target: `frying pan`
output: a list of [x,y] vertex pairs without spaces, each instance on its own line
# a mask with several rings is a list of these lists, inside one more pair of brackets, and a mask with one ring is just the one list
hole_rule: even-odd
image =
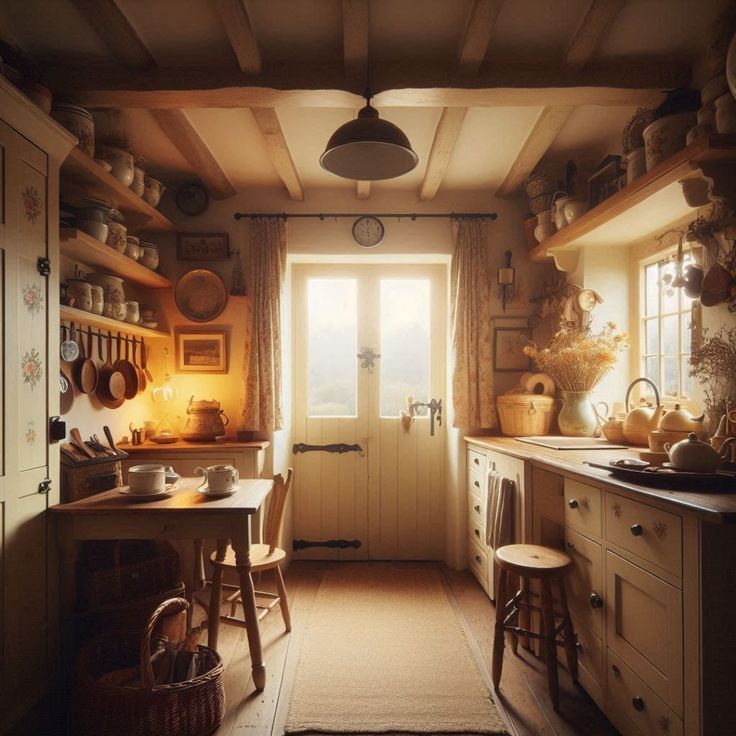
[[74,389],[72,383],[69,379],[64,370],[60,368],[60,374],[59,378],[60,384],[60,414],[63,415],[67,414],[72,408],[74,400]]
[[66,362],[74,362],[78,356],[79,348],[75,340],[75,335],[76,335],[74,323],[72,321],[68,333],[66,327],[62,325],[62,330],[64,334],[64,339],[61,344],[60,349],[61,358]]
[[138,389],[139,393],[143,393],[146,389],[147,379],[144,370],[139,363],[137,357],[137,341],[135,337],[133,337],[133,362],[138,374]]
[[[106,408],[118,408],[124,403],[125,381],[122,375],[115,370],[111,360],[112,344],[111,333],[107,333],[107,349],[106,358],[98,373],[98,381],[96,391],[97,398]],[[102,361],[102,334],[100,330],[98,333],[98,355]]]
[[125,358],[122,357],[121,344],[121,336],[118,332],[117,339],[117,360],[115,366],[115,370],[119,372],[123,377],[125,383],[124,398],[129,400],[135,398],[138,392],[139,384],[138,373],[137,369],[129,359],[129,338],[126,336],[123,340],[125,344]]
[[144,342],[144,338],[142,336],[141,342],[142,364],[143,370],[145,374],[146,378],[148,382],[153,382],[153,378],[151,373],[147,366],[148,352]]
[[85,351],[83,336],[80,330],[80,355],[73,365],[73,374],[75,383],[77,387],[82,393],[87,394],[94,393],[97,385],[98,377],[97,367],[92,358],[92,337],[91,328],[87,329],[87,345]]

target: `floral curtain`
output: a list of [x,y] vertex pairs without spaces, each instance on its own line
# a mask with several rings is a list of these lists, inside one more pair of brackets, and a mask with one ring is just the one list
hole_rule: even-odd
[[283,425],[281,398],[282,377],[281,372],[281,297],[287,254],[287,232],[285,219],[277,218],[256,218],[251,221],[251,328],[246,340],[245,350],[247,357],[244,363],[245,402],[242,417],[243,429],[266,432],[282,429]]
[[497,425],[493,379],[493,366],[491,348],[491,300],[486,233],[486,225],[483,220],[465,219],[455,223],[455,251],[451,263],[452,339],[454,361],[452,383],[453,388],[454,426],[464,428],[491,428]]

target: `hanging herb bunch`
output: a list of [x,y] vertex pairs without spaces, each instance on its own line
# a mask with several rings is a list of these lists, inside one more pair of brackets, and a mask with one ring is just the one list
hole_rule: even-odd
[[711,429],[717,427],[721,416],[726,413],[726,404],[736,404],[736,326],[729,329],[722,327],[708,337],[707,330],[703,330],[703,338],[699,345],[694,346],[690,358],[690,376],[696,379],[703,391],[704,401],[704,408],[707,413]]

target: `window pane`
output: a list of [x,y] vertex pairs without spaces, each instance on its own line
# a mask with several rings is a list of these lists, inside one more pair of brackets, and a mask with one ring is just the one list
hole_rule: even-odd
[[689,360],[689,356],[683,356],[681,359],[681,396],[686,397],[690,395],[691,391],[691,378],[689,375],[690,365]]
[[662,318],[662,353],[665,355],[671,355],[679,352],[678,345],[678,336],[679,318],[676,314]]
[[[657,356],[646,358],[645,365],[645,376],[658,385],[660,380],[659,373],[659,360]],[[653,393],[648,384],[639,384],[643,395],[647,393]]]
[[679,356],[668,356],[663,358],[663,362],[664,382],[662,388],[663,394],[670,396],[678,396],[678,390]]
[[414,400],[425,402],[429,399],[430,325],[430,280],[386,279],[381,281],[380,290],[381,367],[380,378],[380,416],[398,416],[401,409],[406,409],[406,396],[413,396]]
[[671,282],[675,272],[675,267],[673,262],[668,262],[662,266],[661,272],[662,286],[662,313],[674,312],[678,310],[679,296],[680,289],[672,287]]
[[681,332],[682,344],[681,351],[684,353],[691,353],[691,334],[692,316],[690,310],[681,315]]
[[309,416],[356,416],[357,368],[357,285],[355,279],[311,279],[308,283],[308,363],[307,410]]
[[645,353],[651,355],[659,353],[659,329],[658,320],[656,319],[651,319],[646,322],[646,348]]
[[646,316],[657,315],[659,306],[659,289],[657,284],[658,280],[658,265],[657,263],[646,266],[645,273]]

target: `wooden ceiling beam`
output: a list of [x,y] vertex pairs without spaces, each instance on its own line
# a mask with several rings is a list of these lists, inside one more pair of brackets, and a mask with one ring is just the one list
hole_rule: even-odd
[[585,67],[591,59],[603,36],[609,31],[611,26],[626,3],[626,0],[592,0],[587,11],[569,44],[564,57],[564,64],[567,68],[579,70]]
[[300,179],[292,158],[284,135],[275,109],[254,107],[251,111],[260,130],[269,156],[277,172],[293,201],[303,201],[304,195]]
[[71,0],[77,10],[84,19],[93,29],[114,56],[130,70],[141,70],[155,67],[155,60],[127,18],[114,0]]
[[241,70],[248,75],[257,74],[261,72],[262,63],[260,51],[253,30],[244,0],[215,0],[215,6]]
[[368,86],[368,73],[369,19],[369,5],[368,0],[343,0],[342,4],[343,22],[343,48],[345,75],[348,82],[356,92],[361,92]]
[[457,63],[458,71],[462,74],[474,74],[479,70],[486,56],[492,33],[498,16],[504,4],[504,0],[475,0],[463,40],[458,55]]
[[424,178],[420,190],[419,199],[425,201],[433,199],[439,189],[448,166],[465,118],[467,113],[467,108],[444,108],[437,127],[428,159]]
[[[371,76],[375,105],[380,106],[464,107],[574,105],[594,104],[606,106],[649,105],[661,99],[661,90],[680,86],[689,80],[690,68],[651,58],[646,61],[591,64],[579,71],[542,66],[499,66],[470,77],[452,73],[431,62],[372,69]],[[122,107],[177,109],[207,107],[230,108],[253,107],[360,107],[363,99],[347,86],[343,69],[328,65],[302,64],[296,67],[269,69],[269,73],[248,78],[246,86],[241,71],[230,69],[154,69],[133,74],[124,71],[93,68],[76,70],[55,65],[44,71],[52,90],[65,98],[91,108]]]
[[356,183],[356,196],[358,200],[365,200],[369,199],[371,191],[371,182],[369,181],[358,180]]
[[226,199],[235,195],[236,191],[229,179],[209,149],[184,113],[179,110],[152,110],[152,115],[164,133],[179,151],[202,181],[212,197],[218,200]]

